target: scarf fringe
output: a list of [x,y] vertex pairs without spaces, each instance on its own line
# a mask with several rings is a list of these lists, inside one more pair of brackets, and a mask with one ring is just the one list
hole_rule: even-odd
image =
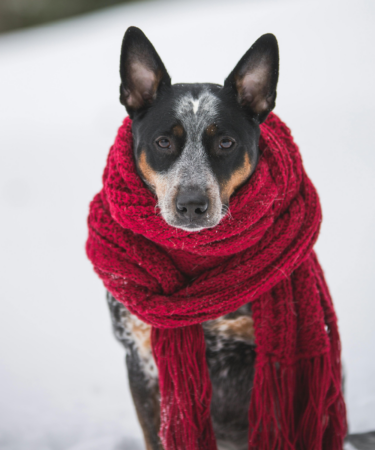
[[345,407],[340,387],[333,372],[331,356],[328,352],[310,359],[303,359],[293,364],[280,364],[267,357],[257,364],[249,412],[249,450],[342,450],[347,421],[337,419],[345,417]]
[[[341,369],[339,361],[340,348],[338,346],[323,354],[309,359],[302,359],[297,362],[283,363],[276,362],[270,357],[259,355],[256,370],[249,412],[249,450],[341,450],[346,429],[345,406],[341,391]],[[200,324],[187,327],[172,329],[152,328],[152,340],[154,355],[159,371],[161,399],[161,418],[160,437],[164,447],[170,450],[217,450],[216,443],[210,416],[211,386],[206,360],[204,335]],[[336,322],[330,326],[330,334],[337,334]]]
[[216,441],[211,421],[210,406],[212,391],[206,360],[206,348],[202,326],[198,324],[186,327],[171,329],[162,329],[153,327],[151,336],[153,352],[159,371],[159,382],[161,397],[161,423],[159,435],[164,447],[169,450],[217,450]]

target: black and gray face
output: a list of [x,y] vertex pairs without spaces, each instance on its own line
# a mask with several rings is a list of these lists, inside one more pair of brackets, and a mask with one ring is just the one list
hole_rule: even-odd
[[133,121],[134,155],[138,172],[149,188],[156,194],[161,215],[169,225],[189,231],[195,231],[216,226],[229,211],[229,197],[249,179],[256,167],[258,159],[259,124],[264,121],[275,104],[278,69],[278,47],[275,37],[269,34],[262,36],[247,52],[226,80],[223,86],[211,84],[181,84],[171,85],[171,80],[158,54],[141,30],[131,27],[125,34],[122,46],[120,69],[121,78],[120,99]]

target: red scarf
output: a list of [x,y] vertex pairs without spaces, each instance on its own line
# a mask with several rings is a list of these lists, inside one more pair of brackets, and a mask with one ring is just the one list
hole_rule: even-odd
[[95,270],[110,293],[130,311],[143,321],[152,325],[152,349],[158,367],[161,398],[161,423],[160,436],[165,450],[215,450],[216,446],[210,415],[211,386],[205,356],[205,344],[201,323],[234,311],[247,302],[251,302],[256,336],[256,367],[249,411],[249,450],[342,450],[346,429],[345,406],[341,391],[340,343],[335,313],[322,270],[312,249],[319,233],[321,210],[317,192],[304,171],[299,151],[286,125],[272,112],[261,128],[259,163],[251,179],[230,198],[231,216],[226,216],[216,227],[193,233],[170,227],[156,211],[156,198],[146,187],[136,172],[132,147],[131,119],[126,118],[110,151],[103,177],[104,188],[92,201],[88,220],[89,234],[86,250]]

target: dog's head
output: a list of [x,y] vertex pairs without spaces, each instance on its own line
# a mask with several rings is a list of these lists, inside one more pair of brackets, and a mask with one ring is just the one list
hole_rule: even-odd
[[275,106],[279,56],[276,38],[269,33],[260,37],[246,53],[225,81],[224,86],[213,84],[173,84],[157,52],[141,30],[132,26],[126,31],[122,45],[120,65],[121,84],[120,89],[120,101],[126,108],[133,121],[134,155],[138,172],[148,187],[156,194],[161,215],[169,225],[191,231],[195,231],[216,226],[228,211],[230,195],[247,181],[256,168],[259,153],[258,144],[260,132],[259,126]]

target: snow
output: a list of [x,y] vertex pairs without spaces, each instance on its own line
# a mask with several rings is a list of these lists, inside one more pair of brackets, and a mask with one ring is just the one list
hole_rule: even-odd
[[74,450],[119,449],[136,450],[142,448],[141,434],[127,386],[122,349],[113,340],[103,287],[85,257],[86,219],[89,201],[99,189],[106,155],[124,115],[123,107],[118,102],[118,63],[121,40],[126,27],[138,25],[151,39],[175,82],[222,82],[249,46],[263,33],[273,32],[280,42],[281,70],[276,111],[290,126],[302,152],[306,169],[319,190],[323,206],[324,220],[317,250],[328,280],[339,317],[347,379],[347,401],[351,433],[375,429],[375,330],[374,324],[375,234],[375,153],[372,130],[375,119],[373,80],[375,65],[371,43],[375,41],[375,4],[372,0],[232,1],[153,2],[126,5],[37,29],[0,36],[0,208],[1,212],[0,357],[0,448],[8,450]]

